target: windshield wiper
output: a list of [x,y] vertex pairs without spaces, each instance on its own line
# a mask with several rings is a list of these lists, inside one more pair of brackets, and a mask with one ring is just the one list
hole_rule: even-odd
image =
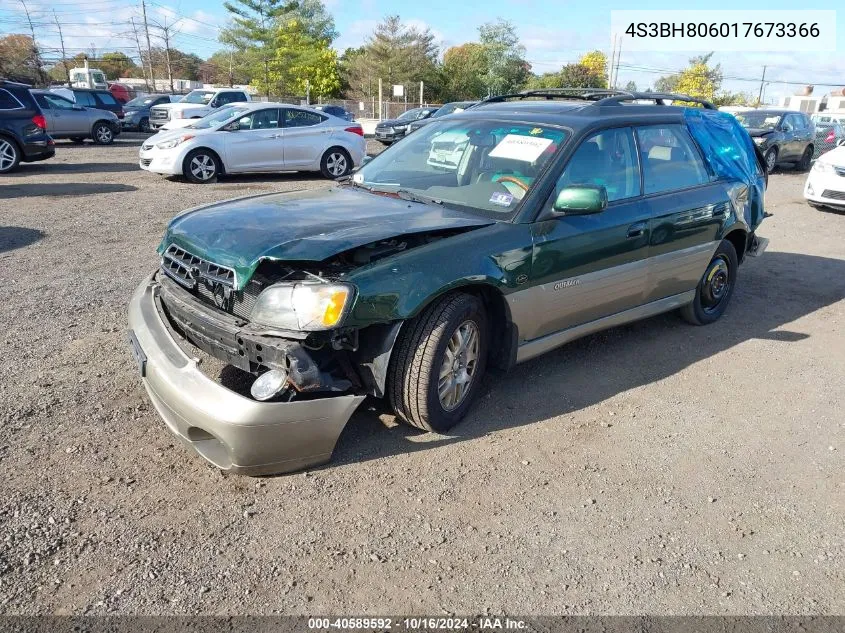
[[444,205],[442,200],[427,196],[414,193],[406,189],[399,189],[394,192],[402,199],[418,203]]

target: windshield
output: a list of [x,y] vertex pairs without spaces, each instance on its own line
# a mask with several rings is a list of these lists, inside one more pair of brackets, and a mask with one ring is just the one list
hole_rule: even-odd
[[773,130],[777,127],[782,115],[779,113],[757,111],[755,112],[749,112],[739,113],[734,115],[743,127],[751,129],[758,129]]
[[431,123],[382,153],[355,174],[354,183],[377,192],[395,193],[423,198],[464,210],[480,212],[485,216],[502,217],[512,215],[518,203],[530,189],[550,158],[569,136],[565,130],[554,127],[543,127],[485,119],[445,120]]
[[468,106],[463,103],[450,103],[444,105],[433,114],[432,117],[439,117],[450,114],[464,111]]
[[249,111],[249,108],[242,106],[226,106],[198,120],[188,127],[195,129],[207,129],[216,127],[227,122],[231,119],[235,118]]
[[409,120],[414,120],[418,118],[422,111],[419,107],[405,112],[396,119],[404,121]]
[[200,104],[204,105],[209,103],[214,93],[213,91],[195,90],[186,95],[181,101],[185,103]]
[[151,96],[140,96],[128,101],[125,105],[125,107],[141,107],[150,105],[154,101],[159,97]]

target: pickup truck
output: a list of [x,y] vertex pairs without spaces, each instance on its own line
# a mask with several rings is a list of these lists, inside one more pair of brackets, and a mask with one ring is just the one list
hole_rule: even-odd
[[250,101],[249,95],[245,91],[226,88],[213,90],[201,89],[193,90],[180,101],[176,103],[163,104],[152,107],[150,111],[149,124],[152,130],[181,128],[191,124],[192,120],[201,118],[222,107],[233,103]]

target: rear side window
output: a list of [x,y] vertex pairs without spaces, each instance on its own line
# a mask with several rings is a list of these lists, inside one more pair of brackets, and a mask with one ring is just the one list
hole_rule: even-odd
[[597,185],[605,187],[609,202],[640,196],[640,175],[632,132],[630,128],[617,128],[600,131],[587,138],[574,153],[558,182],[555,197],[563,188],[576,185]]
[[110,105],[117,105],[116,99],[109,93],[96,93],[100,101],[105,104]]
[[74,92],[76,103],[83,106],[96,106],[97,104],[94,98],[90,93],[84,92]]
[[636,128],[637,137],[643,173],[644,191],[645,195],[681,189],[707,183],[710,179],[702,159],[685,129],[680,125],[658,125]]
[[218,106],[226,105],[231,103],[247,101],[244,93],[240,92],[224,92],[219,94],[217,101]]
[[285,127],[303,127],[317,125],[328,118],[318,113],[303,110],[285,109],[285,114],[284,123]]
[[23,107],[21,103],[8,91],[4,89],[0,89],[0,110],[5,110],[18,109]]

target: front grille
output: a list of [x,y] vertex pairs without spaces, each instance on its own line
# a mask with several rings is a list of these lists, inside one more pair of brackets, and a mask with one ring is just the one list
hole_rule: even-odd
[[140,162],[142,166],[147,167],[151,164],[152,160],[153,159],[141,159]]
[[834,167],[834,170],[836,174],[840,176],[845,177],[845,167]]
[[824,190],[821,195],[824,198],[839,200],[845,201],[845,191]]
[[235,289],[236,276],[232,269],[209,262],[175,245],[169,245],[162,258],[161,270],[171,278],[192,293],[196,298],[204,303],[245,320],[249,319],[258,296],[265,286],[260,281],[253,279],[240,291]]
[[152,107],[150,113],[149,121],[168,121],[170,113],[168,108]]

